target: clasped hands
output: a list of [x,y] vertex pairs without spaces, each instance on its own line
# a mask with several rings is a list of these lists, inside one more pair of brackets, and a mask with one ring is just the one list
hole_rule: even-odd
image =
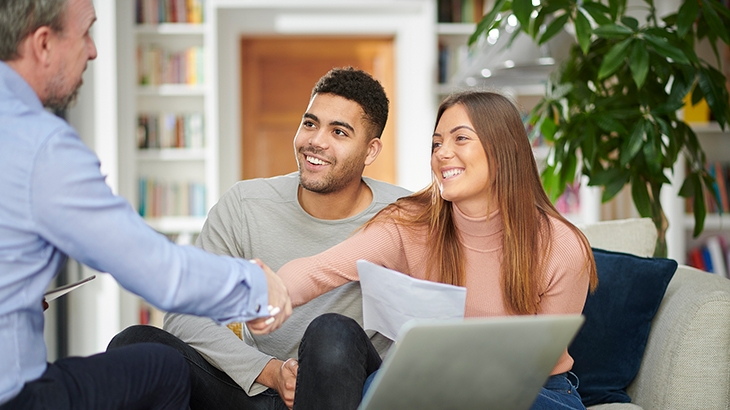
[[247,326],[250,332],[254,334],[267,334],[279,328],[284,321],[292,314],[292,306],[288,291],[280,277],[259,259],[252,259],[251,262],[255,263],[262,268],[266,276],[268,288],[268,297],[269,303],[268,310],[270,316],[256,319],[246,322]]

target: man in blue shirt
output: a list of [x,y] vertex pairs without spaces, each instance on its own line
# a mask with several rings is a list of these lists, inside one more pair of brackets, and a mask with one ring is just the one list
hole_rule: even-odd
[[189,389],[188,365],[175,350],[151,343],[127,347],[85,358],[67,358],[48,365],[43,337],[43,293],[68,255],[95,269],[112,274],[121,285],[164,310],[211,317],[221,323],[240,321],[273,322],[276,327],[292,312],[287,291],[276,275],[263,265],[240,259],[212,255],[193,247],[178,247],[148,227],[125,200],[112,194],[100,172],[98,158],[81,141],[70,125],[45,111],[42,106],[63,108],[73,101],[88,61],[96,58],[96,49],[88,31],[96,18],[91,0],[6,0],[0,3],[0,352],[0,409],[51,408],[57,409],[142,408],[188,408]]

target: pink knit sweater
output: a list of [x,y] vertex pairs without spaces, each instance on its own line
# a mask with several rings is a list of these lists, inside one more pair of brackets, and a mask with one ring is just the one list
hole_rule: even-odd
[[[293,260],[284,265],[278,272],[288,288],[294,305],[300,305],[347,282],[358,280],[356,260],[363,259],[423,280],[427,278],[426,267],[427,251],[424,230],[406,227],[389,221],[384,221],[370,226],[337,245],[315,256]],[[455,222],[463,241],[466,264],[466,286],[467,290],[465,316],[472,317],[510,315],[505,307],[500,284],[500,274],[502,230],[501,216],[497,211],[488,217],[470,218],[454,207]],[[586,256],[582,250],[579,238],[562,222],[552,219],[552,252],[545,266],[544,279],[539,292],[539,313],[544,314],[577,314],[582,312],[588,289],[589,277],[584,271]],[[571,370],[573,362],[566,349],[551,374],[558,374]]]

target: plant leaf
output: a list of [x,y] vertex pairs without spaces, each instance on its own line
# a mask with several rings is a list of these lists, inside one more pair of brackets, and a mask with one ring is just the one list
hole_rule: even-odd
[[484,15],[477,25],[475,31],[471,35],[468,41],[468,45],[474,44],[482,33],[487,32],[493,28],[496,19],[507,0],[496,0],[495,4],[491,11]]
[[613,21],[616,21],[620,15],[623,15],[623,12],[625,8],[625,0],[609,0],[609,6],[611,17]]
[[637,210],[642,217],[652,217],[652,205],[646,181],[636,175],[631,180],[631,192],[634,203]]
[[642,41],[634,41],[633,43],[629,61],[629,66],[635,83],[638,89],[641,89],[646,79],[649,69],[649,54]]
[[620,152],[620,165],[624,167],[635,158],[636,154],[640,151],[644,143],[645,128],[644,127],[646,121],[642,118],[637,122],[627,143],[622,148]]
[[724,85],[724,76],[712,67],[708,67],[701,68],[698,78],[698,85],[701,89],[710,108],[717,121],[723,128],[728,122],[729,117],[728,108],[728,95],[727,90]]
[[590,22],[580,9],[579,9],[576,14],[575,22],[576,36],[581,49],[583,52],[583,54],[587,54],[591,43],[591,35],[592,31]]
[[637,31],[639,26],[638,22],[635,18],[627,16],[625,16],[621,18],[622,25],[623,24],[629,28],[633,31]]
[[644,34],[643,38],[653,47],[660,56],[670,58],[674,61],[681,64],[689,64],[689,60],[681,49],[671,44],[670,42],[663,38],[648,34]]
[[726,44],[730,43],[730,37],[728,33],[723,24],[721,19],[713,7],[711,3],[707,0],[702,0],[702,13],[707,24],[711,31],[722,39]]
[[622,190],[628,181],[628,174],[624,175],[620,175],[617,179],[607,182],[609,183],[605,185],[605,188],[602,194],[602,202],[607,202],[613,198],[617,194]]
[[538,41],[539,45],[543,44],[556,35],[561,31],[567,22],[570,16],[566,13],[554,19],[548,26],[543,34]]
[[678,12],[677,23],[677,33],[680,38],[683,38],[691,30],[692,26],[697,18],[699,13],[699,3],[696,1],[685,1],[680,8]]
[[628,38],[623,40],[612,47],[605,56],[603,61],[599,69],[598,76],[598,80],[604,79],[614,73],[625,61],[628,56],[627,50],[633,39]]
[[610,15],[610,11],[608,7],[600,3],[588,2],[584,2],[581,7],[586,10],[597,24],[601,26],[604,25],[609,25],[612,21],[608,15]]
[[525,30],[529,30],[530,24],[530,15],[534,8],[531,0],[512,0],[512,11],[520,24]]
[[616,24],[610,24],[608,25],[603,25],[593,30],[593,33],[600,37],[609,39],[613,38],[617,39],[624,38],[633,34],[631,30],[624,26]]

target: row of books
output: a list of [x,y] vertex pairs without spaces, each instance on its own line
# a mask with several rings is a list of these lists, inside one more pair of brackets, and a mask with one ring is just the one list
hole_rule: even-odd
[[153,218],[167,216],[189,216],[202,217],[206,216],[206,209],[205,202],[206,189],[204,184],[194,182],[184,183],[160,181],[152,178],[140,177],[138,183],[138,191],[139,197],[138,208],[140,216]]
[[730,271],[730,250],[726,239],[721,235],[714,235],[707,238],[704,244],[690,249],[687,256],[687,264],[696,268],[707,272],[714,273],[727,278]]
[[137,123],[137,145],[139,149],[180,148],[203,148],[204,142],[203,113],[139,113]]
[[466,44],[460,45],[456,45],[440,43],[438,47],[438,82],[442,84],[448,83],[451,78],[458,72],[461,67],[467,64],[470,58],[470,52],[469,48]]
[[204,51],[202,47],[191,47],[181,51],[172,52],[154,44],[144,44],[137,47],[137,76],[139,85],[182,84],[195,85],[204,84]]
[[[706,164],[707,172],[715,179],[715,183],[712,185],[711,190],[705,190],[705,199],[706,209],[708,213],[726,213],[730,212],[730,163],[725,163],[718,161]],[[692,198],[688,198],[686,202],[686,208],[688,213],[693,213],[693,202]],[[717,201],[715,198],[719,198],[719,204]]]
[[438,22],[445,23],[471,23],[478,22],[484,14],[484,0],[438,0]]
[[204,0],[136,0],[135,7],[137,24],[181,23],[199,24],[203,22],[205,4]]

